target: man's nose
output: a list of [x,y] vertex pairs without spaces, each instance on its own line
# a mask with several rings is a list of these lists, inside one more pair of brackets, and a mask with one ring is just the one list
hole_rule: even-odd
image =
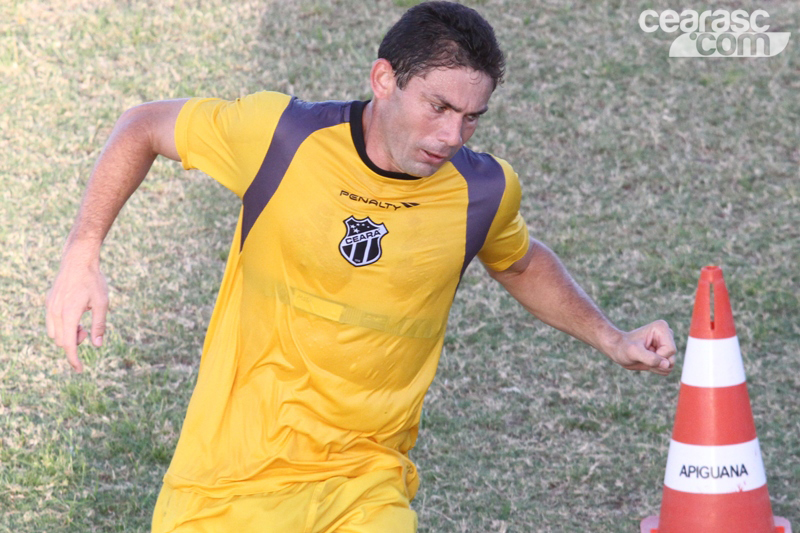
[[463,144],[462,127],[462,118],[454,114],[442,125],[442,127],[439,132],[439,140],[451,147],[459,147]]

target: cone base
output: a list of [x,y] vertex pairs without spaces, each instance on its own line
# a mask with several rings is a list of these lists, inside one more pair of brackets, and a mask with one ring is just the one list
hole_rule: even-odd
[[[641,521],[640,528],[640,533],[659,533],[658,527],[659,523],[659,516],[650,516]],[[791,525],[787,519],[778,516],[774,516],[775,528],[775,533],[792,533]]]
[[765,484],[756,489],[742,492],[715,494],[700,494],[678,491],[664,485],[660,517],[659,533],[685,533],[697,531],[708,533],[774,533],[775,529],[767,485]]
[[658,516],[650,516],[641,521],[640,527],[641,525],[640,533],[658,533]]

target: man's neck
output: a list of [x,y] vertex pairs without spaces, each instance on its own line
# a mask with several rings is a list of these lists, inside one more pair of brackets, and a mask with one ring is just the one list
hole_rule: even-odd
[[378,155],[374,153],[377,142],[374,138],[376,131],[372,128],[375,126],[374,115],[374,100],[370,100],[363,109],[362,118],[362,124],[365,148],[367,155],[375,164],[380,164],[377,162],[381,159],[374,156]]

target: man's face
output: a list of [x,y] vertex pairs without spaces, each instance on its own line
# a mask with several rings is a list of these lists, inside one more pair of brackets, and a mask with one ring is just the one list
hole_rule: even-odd
[[386,100],[386,120],[383,124],[383,142],[375,164],[386,170],[420,176],[430,176],[454,156],[475,132],[480,117],[488,108],[488,102],[493,91],[493,80],[484,73],[463,67],[443,69],[434,69],[421,76],[413,76],[402,90],[395,85]]

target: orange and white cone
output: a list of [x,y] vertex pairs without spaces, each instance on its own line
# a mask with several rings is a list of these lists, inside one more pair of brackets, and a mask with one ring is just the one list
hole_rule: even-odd
[[709,266],[702,268],[684,361],[675,423],[668,454],[660,517],[651,516],[641,522],[641,533],[792,533],[788,520],[773,516],[767,486],[766,476],[751,409],[739,344],[734,325],[728,294],[720,267]]

